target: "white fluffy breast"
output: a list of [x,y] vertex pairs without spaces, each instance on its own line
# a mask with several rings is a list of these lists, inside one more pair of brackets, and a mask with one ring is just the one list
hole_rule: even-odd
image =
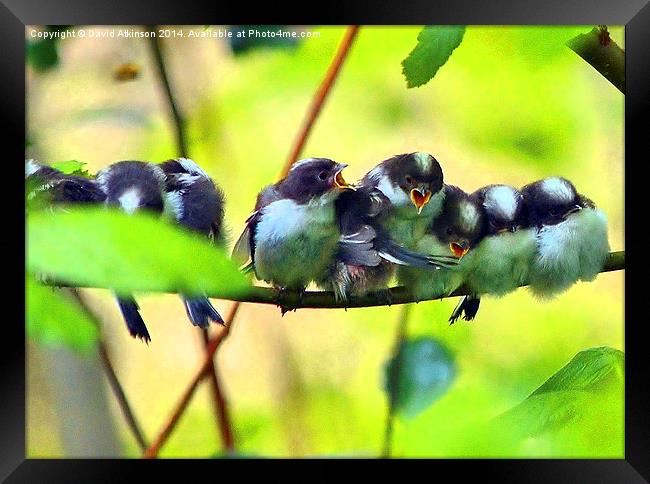
[[283,199],[274,202],[263,208],[261,213],[261,217],[256,229],[256,238],[259,242],[276,240],[292,235],[308,227],[310,216],[306,206],[302,206],[289,199]]
[[140,206],[141,200],[141,194],[137,188],[131,188],[123,193],[118,199],[120,205],[125,212],[129,214],[133,214]]
[[569,216],[565,221],[553,226],[544,226],[537,235],[537,256],[531,272],[531,288],[534,293],[543,296],[550,296],[567,288],[579,279],[591,281],[602,268],[607,258],[609,251],[609,244],[607,238],[607,223],[605,214],[597,209],[584,209]]

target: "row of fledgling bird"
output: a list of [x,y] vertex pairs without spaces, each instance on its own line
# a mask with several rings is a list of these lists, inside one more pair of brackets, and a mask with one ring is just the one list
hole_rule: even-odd
[[[370,292],[390,303],[389,285],[394,276],[418,300],[450,294],[464,284],[472,294],[463,298],[449,320],[475,318],[481,295],[503,295],[527,283],[534,294],[545,299],[565,290],[578,280],[593,280],[606,262],[609,252],[606,216],[567,179],[553,176],[519,188],[498,184],[486,186],[470,194],[455,186],[444,183],[442,167],[430,153],[417,152],[394,156],[378,164],[355,185],[348,184],[341,174],[346,165],[324,158],[309,158],[296,162],[284,179],[261,190],[254,210],[233,249],[233,257],[256,275],[279,290],[279,302],[285,290],[302,294],[310,283],[334,292],[339,301]],[[66,175],[31,160],[27,162],[26,177],[38,179],[36,192],[48,192],[55,203],[90,202],[116,206],[130,214],[142,209],[169,215],[181,225],[223,244],[224,194],[194,161],[182,158],[158,164],[123,160],[100,171],[94,179]],[[210,321],[224,323],[206,296],[182,296],[189,319],[196,326],[207,327]],[[119,305],[131,335],[151,339],[132,295],[118,294]]]

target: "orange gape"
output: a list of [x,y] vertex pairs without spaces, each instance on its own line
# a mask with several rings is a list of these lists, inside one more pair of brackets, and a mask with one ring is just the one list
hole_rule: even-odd
[[467,253],[469,249],[468,248],[464,248],[459,244],[455,243],[451,243],[450,245],[450,249],[451,251],[454,255],[455,256],[460,259],[461,258]]
[[432,195],[430,191],[426,191],[423,195],[418,189],[412,189],[410,192],[410,196],[411,200],[416,207],[419,214],[424,206],[428,203]]

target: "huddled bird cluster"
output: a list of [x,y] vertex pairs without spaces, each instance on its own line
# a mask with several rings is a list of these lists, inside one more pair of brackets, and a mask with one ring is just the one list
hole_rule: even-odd
[[[356,184],[347,183],[341,173],[347,165],[325,158],[306,158],[295,163],[285,178],[259,192],[254,210],[233,249],[233,258],[260,280],[268,282],[279,291],[279,301],[287,290],[302,295],[310,283],[334,292],[337,299],[346,303],[350,297],[372,293],[390,303],[389,284],[394,277],[418,300],[448,295],[464,284],[471,295],[463,297],[449,319],[474,319],[483,295],[501,296],[527,283],[534,295],[545,299],[565,290],[578,280],[593,280],[606,262],[609,252],[606,216],[566,178],[552,177],[530,183],[520,189],[502,184],[488,185],[469,194],[457,186],[445,184],[440,163],[429,153],[417,152],[397,155],[380,162]],[[170,215],[177,223],[223,244],[224,196],[213,180],[192,160],[181,158],[158,164],[136,161],[120,161],[100,171],[94,179],[65,174],[29,159],[25,177],[37,180],[35,193],[47,192],[54,203],[100,203],[118,207],[128,213],[144,210]],[[224,322],[207,297],[181,296],[191,323],[206,328],[210,321]],[[131,294],[116,295],[130,334],[149,341],[149,334]]]

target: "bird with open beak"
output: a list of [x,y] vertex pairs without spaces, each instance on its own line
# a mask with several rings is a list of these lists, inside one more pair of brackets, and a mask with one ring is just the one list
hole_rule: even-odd
[[390,303],[390,294],[387,290],[393,267],[397,265],[411,266],[426,269],[456,265],[456,259],[446,255],[439,257],[415,252],[406,248],[392,240],[385,229],[378,223],[378,219],[386,210],[390,210],[391,203],[378,189],[367,186],[360,186],[356,190],[343,192],[335,202],[337,223],[341,234],[336,257],[325,277],[318,283],[321,287],[333,290],[337,300],[348,301],[350,296],[357,296],[376,291],[379,298],[384,298]]
[[[224,196],[221,190],[201,167],[191,159],[184,158],[172,159],[158,165],[166,175],[166,202],[173,217],[179,225],[203,236],[208,237],[211,242],[223,247],[225,243],[223,232],[224,204]],[[192,324],[206,329],[211,321],[224,325],[223,319],[205,295],[197,295],[193,296],[181,295],[189,319]]]
[[515,188],[507,185],[497,184],[480,188],[471,195],[483,210],[486,222],[484,236],[472,251],[463,259],[464,271],[464,283],[473,294],[462,297],[450,318],[451,324],[461,317],[467,321],[474,319],[479,308],[481,294],[500,296],[512,291],[527,282],[529,271],[536,249],[534,229],[524,226],[526,221],[522,194]]
[[335,201],[344,190],[354,189],[343,178],[342,171],[347,165],[325,158],[307,158],[294,163],[286,177],[280,181],[263,189],[258,196],[254,212],[247,220],[246,227],[233,248],[233,258],[241,262],[250,261],[247,267],[253,270],[257,278],[268,282],[281,291],[280,295],[286,290],[294,291],[301,295],[310,283],[322,277],[335,255],[340,234],[335,219]]
[[397,276],[400,283],[406,286],[417,300],[450,294],[462,284],[465,270],[464,257],[480,240],[484,232],[484,214],[477,201],[461,189],[452,185],[444,185],[445,192],[444,201],[441,213],[432,221],[427,231],[417,242],[415,250],[422,253],[442,254],[446,252],[459,260],[458,266],[446,267],[435,270],[425,270],[409,267],[398,267]]
[[[106,195],[105,205],[119,208],[128,214],[133,214],[142,210],[157,214],[162,214],[165,208],[165,186],[166,178],[162,169],[155,164],[139,161],[119,161],[97,172],[96,180],[100,187]],[[130,334],[148,343],[151,339],[146,326],[139,312],[139,307],[132,295],[120,293],[117,298],[120,309]]]
[[559,177],[550,177],[525,186],[521,189],[528,218],[528,224],[536,230],[536,251],[530,271],[530,290],[538,297],[549,298],[565,290],[578,280],[592,281],[602,269],[610,251],[607,234],[607,220],[605,214],[595,206],[593,202],[577,192],[575,187],[569,180]]
[[[338,299],[346,299],[350,295],[359,295],[374,291],[381,291],[386,294],[390,303],[389,293],[385,291],[394,275],[397,266],[406,264],[418,267],[432,266],[420,254],[406,262],[407,250],[414,256],[416,243],[424,234],[427,227],[441,211],[444,198],[442,167],[432,155],[422,152],[416,152],[396,155],[379,163],[363,177],[357,187],[358,194],[347,194],[339,200],[338,219],[342,234],[338,259],[325,277],[326,283],[332,285]],[[372,251],[385,243],[390,243],[395,250],[392,255],[382,250],[387,257],[380,256],[378,251]],[[365,247],[354,243],[362,243],[372,250],[365,252],[366,258],[360,258],[359,248]],[[369,226],[373,231],[365,229],[361,233],[357,233],[363,226]]]

